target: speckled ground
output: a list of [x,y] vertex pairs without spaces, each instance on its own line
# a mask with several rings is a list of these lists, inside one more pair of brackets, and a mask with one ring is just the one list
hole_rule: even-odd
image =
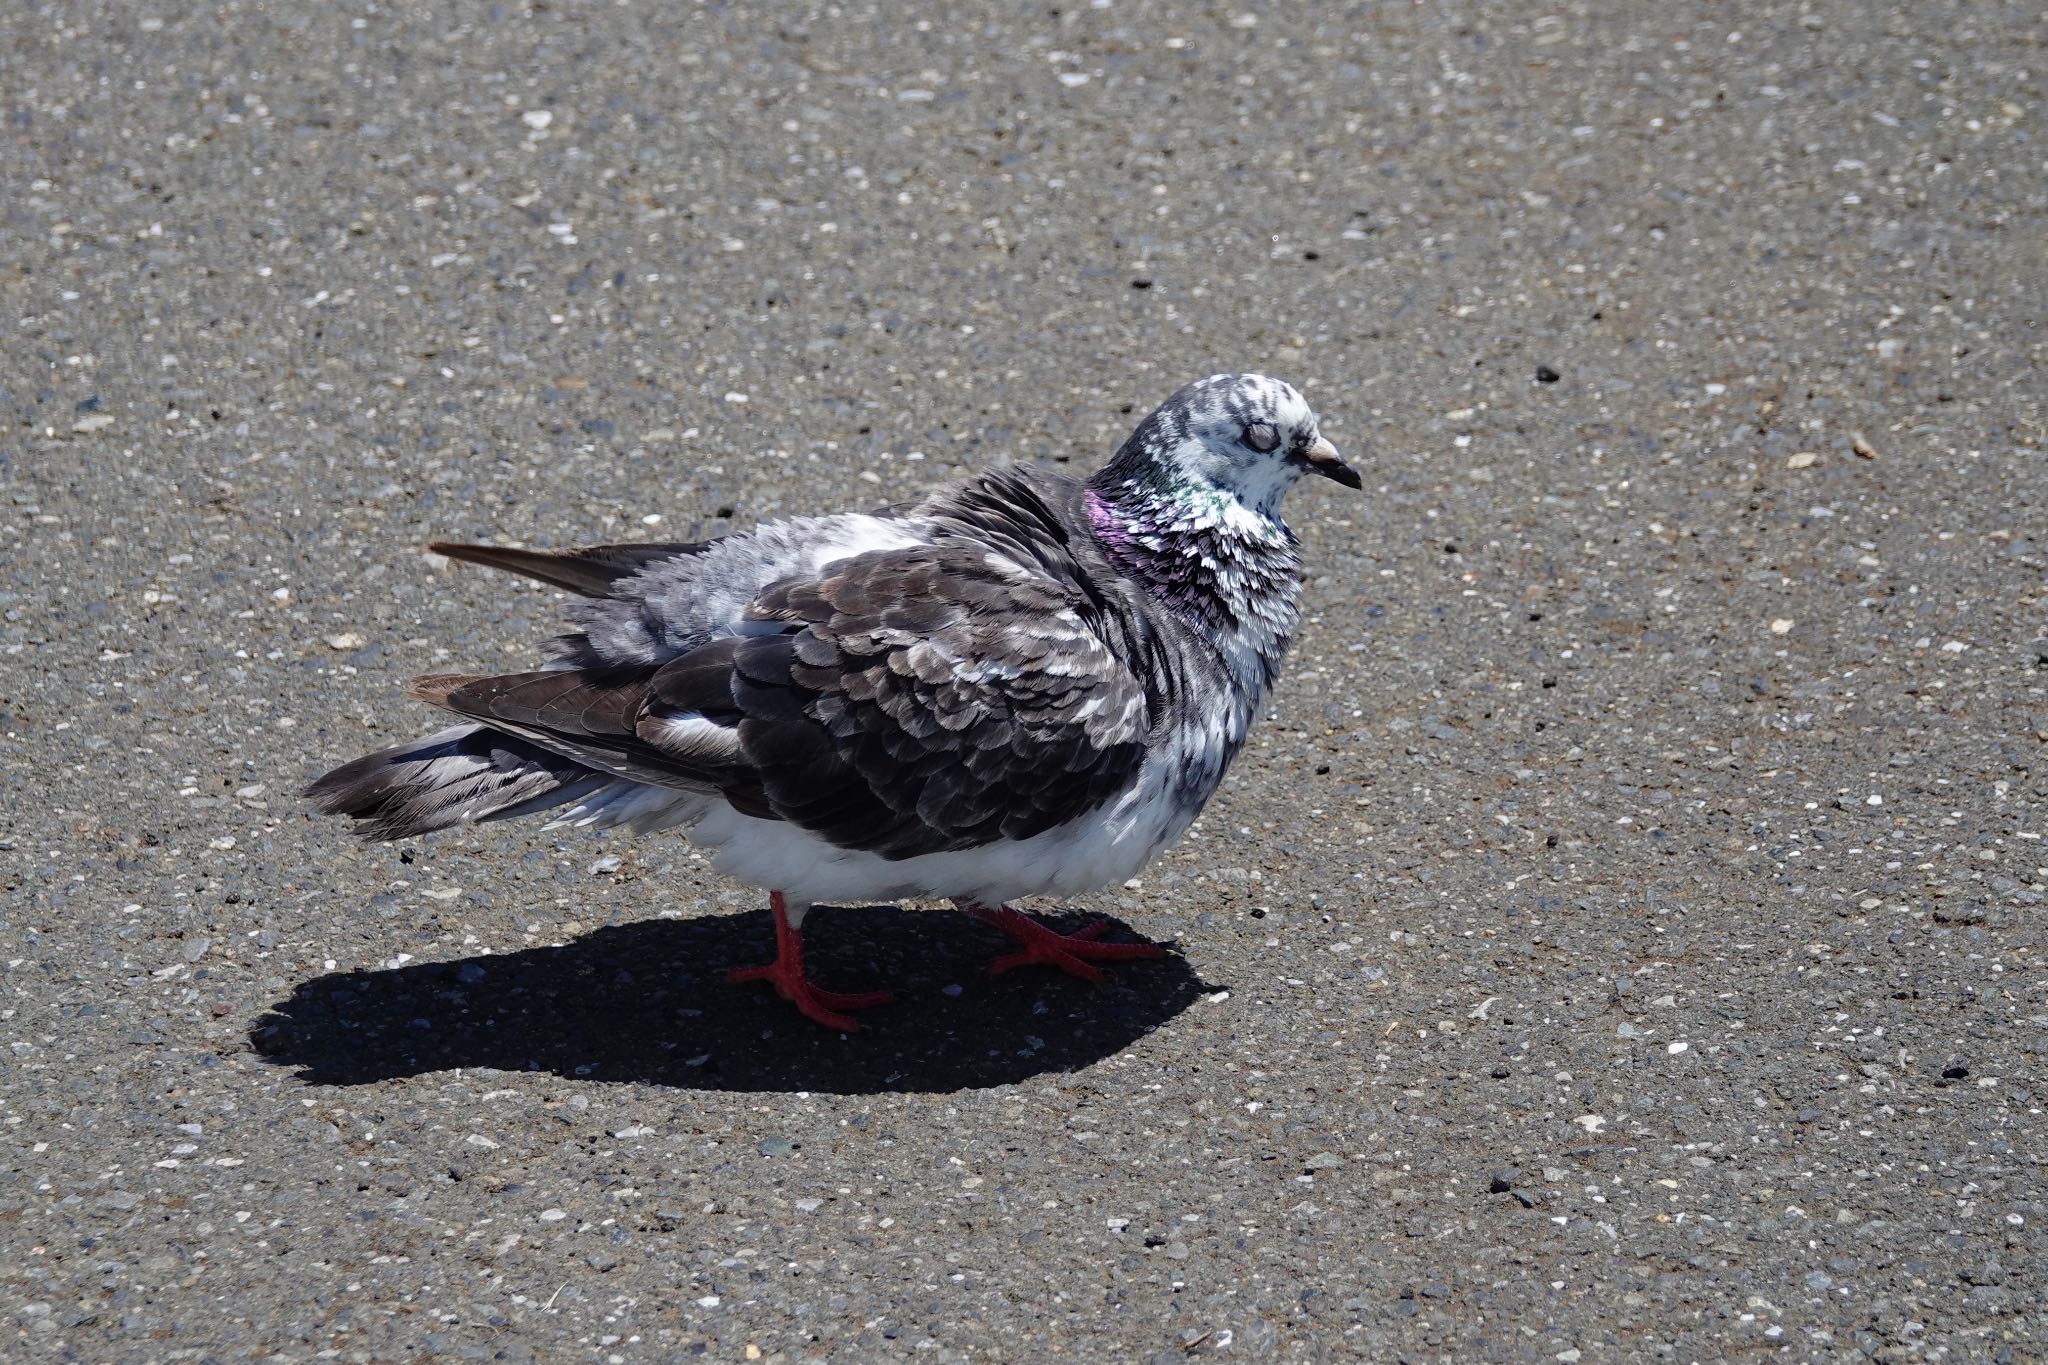
[[[2032,1360],[2042,1358],[2044,977],[2048,224],[2039,9],[2019,3],[1423,4],[731,7],[633,3],[168,6],[79,0],[0,12],[0,1036],[0,1352],[26,1359],[982,1360]],[[842,1040],[720,977],[767,946],[759,897],[708,876],[686,846],[500,830],[364,849],[293,795],[323,766],[426,724],[401,687],[415,671],[512,666],[550,625],[551,595],[425,556],[430,535],[560,542],[705,534],[766,515],[872,504],[1013,457],[1091,463],[1179,382],[1221,368],[1266,369],[1303,387],[1368,488],[1303,488],[1291,506],[1315,572],[1298,648],[1269,718],[1192,838],[1142,880],[1087,903],[1183,950],[1098,990],[1044,975],[984,979],[985,932],[951,914],[862,906],[816,921],[828,980],[898,979],[905,1000]]]

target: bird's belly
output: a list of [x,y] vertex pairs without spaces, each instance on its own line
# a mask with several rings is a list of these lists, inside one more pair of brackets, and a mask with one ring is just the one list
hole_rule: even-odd
[[994,904],[1034,895],[1076,895],[1131,878],[1184,832],[1196,812],[1176,801],[1173,775],[1165,765],[1147,765],[1138,782],[1120,797],[1072,821],[1026,839],[897,859],[839,847],[790,823],[747,817],[719,803],[691,831],[692,842],[713,852],[712,865],[721,873],[763,888],[779,889],[794,903],[958,897]]

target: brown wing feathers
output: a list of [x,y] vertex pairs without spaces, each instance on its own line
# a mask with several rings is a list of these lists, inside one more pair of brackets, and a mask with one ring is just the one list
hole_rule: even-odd
[[901,857],[1030,837],[1091,809],[1121,790],[1142,761],[1147,709],[1140,685],[1076,614],[1085,596],[1049,576],[995,563],[980,549],[924,547],[858,556],[821,580],[790,579],[763,591],[750,611],[756,633],[715,640],[658,666],[559,670],[490,677],[431,675],[414,683],[421,698],[619,777],[721,795],[745,813],[791,821],[841,846]]
[[478,564],[545,582],[570,592],[589,597],[607,597],[619,579],[639,574],[648,564],[697,553],[705,548],[703,543],[639,543],[552,550],[531,550],[506,547],[434,541],[427,548],[452,559]]
[[[724,785],[712,764],[731,758],[732,745],[672,743],[662,727],[676,712],[654,694],[654,685],[667,669],[548,670],[498,676],[428,675],[413,680],[412,692],[422,700],[529,740],[592,767],[638,781],[696,791],[717,790]],[[696,661],[700,674],[706,661]]]
[[[749,639],[740,652],[735,698],[751,718],[740,727],[749,752],[758,753],[762,793],[787,817],[841,844],[899,857],[1038,834],[1097,806],[1125,785],[1142,759],[1146,728],[1142,688],[1072,611],[1083,594],[1047,574],[1023,574],[975,548],[923,547],[858,557],[820,581],[788,580],[762,593],[752,614],[805,627],[789,636]],[[783,714],[794,704],[811,733],[769,735],[751,719],[771,705]]]

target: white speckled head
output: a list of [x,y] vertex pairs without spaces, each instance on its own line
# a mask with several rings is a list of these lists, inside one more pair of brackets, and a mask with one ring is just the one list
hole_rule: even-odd
[[1229,496],[1262,515],[1273,515],[1283,494],[1305,473],[1316,472],[1354,489],[1360,487],[1359,477],[1320,434],[1316,416],[1302,395],[1288,384],[1259,374],[1218,374],[1184,386],[1141,423],[1094,482],[1106,493],[1119,485],[1152,493],[1170,490],[1179,493],[1211,491]]

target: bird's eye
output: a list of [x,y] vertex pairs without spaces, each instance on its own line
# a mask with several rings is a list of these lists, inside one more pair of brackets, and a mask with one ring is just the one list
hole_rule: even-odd
[[1253,450],[1262,453],[1269,453],[1275,450],[1279,443],[1278,434],[1272,425],[1264,423],[1257,423],[1246,426],[1243,435],[1243,441]]

